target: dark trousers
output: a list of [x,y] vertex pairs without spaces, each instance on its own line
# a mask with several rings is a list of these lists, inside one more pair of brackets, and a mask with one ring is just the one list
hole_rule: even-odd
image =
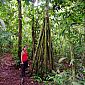
[[21,64],[21,77],[24,77],[25,75],[25,71],[28,66],[28,60],[22,63],[24,64]]

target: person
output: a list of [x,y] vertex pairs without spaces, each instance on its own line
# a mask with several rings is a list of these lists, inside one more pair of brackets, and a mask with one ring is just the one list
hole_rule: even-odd
[[25,75],[25,71],[28,66],[28,57],[27,46],[24,46],[21,53],[21,76],[24,77]]

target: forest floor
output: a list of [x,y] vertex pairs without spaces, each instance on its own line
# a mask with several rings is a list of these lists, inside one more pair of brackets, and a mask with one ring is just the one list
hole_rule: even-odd
[[[14,67],[15,61],[13,59],[11,54],[5,53],[7,54],[5,54],[1,57],[0,58],[0,85],[20,85],[21,81],[21,77],[20,76],[21,72],[18,68],[17,70],[15,66]],[[33,77],[30,77],[29,75],[24,78],[24,82],[23,85],[42,85],[44,84],[40,84],[36,81],[34,81]]]

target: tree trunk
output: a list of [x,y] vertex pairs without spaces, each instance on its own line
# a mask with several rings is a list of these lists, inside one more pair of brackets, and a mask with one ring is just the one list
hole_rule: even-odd
[[54,64],[53,61],[54,63],[53,53],[53,49],[52,40],[51,42],[51,58],[52,70],[54,69]]
[[[85,52],[81,53],[84,55],[82,55],[83,59],[82,58],[83,61],[83,65],[85,68]],[[84,25],[83,23],[84,27],[84,41],[83,41],[85,44],[85,16],[84,18]]]
[[35,46],[35,37],[34,24],[34,16],[33,14],[32,25],[32,55],[31,59],[33,59],[35,52],[36,47]]
[[32,21],[32,55],[31,59],[33,59],[35,53],[36,47],[35,43],[36,41],[35,42],[36,33],[35,35],[36,31],[35,33],[34,22],[34,3],[32,3],[33,13],[32,18],[33,16]]
[[[45,77],[46,76],[47,70],[52,70],[53,66],[52,49],[51,51],[52,44],[51,39],[51,34],[49,24],[48,8],[48,4],[49,4],[48,0],[46,0],[46,5],[45,9],[46,7],[45,11],[45,15],[44,18],[45,16],[43,23],[44,21],[43,29],[42,27],[41,33],[39,37],[38,45],[36,50],[34,54],[33,61],[33,65],[34,63],[33,67],[33,69],[35,65],[35,72],[38,73],[45,73]],[[41,75],[42,77],[44,76],[42,75]]]
[[[37,57],[41,57],[37,55],[39,55],[38,52],[39,54],[38,50],[39,51],[42,49],[39,50],[40,46],[41,46],[41,42],[43,38],[45,25],[45,20],[44,18],[44,23],[43,27],[41,31],[41,33],[39,37],[38,45],[35,52],[33,59],[33,67],[32,71],[34,68],[34,64],[35,66],[36,68],[37,63],[38,62]],[[37,67],[36,69],[35,67],[36,72],[37,74]]]
[[18,30],[19,28],[18,33],[18,56],[21,61],[21,53],[22,45],[21,47],[22,43],[22,20],[21,7],[21,0],[17,0],[18,2],[18,13],[19,11],[18,16],[19,21]]
[[73,82],[75,79],[75,62],[74,64],[75,60],[73,50],[73,48],[71,44],[70,45],[70,50],[71,56],[72,68],[72,76]]

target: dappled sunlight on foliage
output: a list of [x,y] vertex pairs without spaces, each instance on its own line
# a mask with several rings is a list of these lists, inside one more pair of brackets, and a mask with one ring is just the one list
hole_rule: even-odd
[[[19,69],[16,70],[20,65],[21,49],[22,51],[23,46],[27,45],[28,47],[27,52],[28,50],[29,58],[29,65],[31,77],[26,77],[26,85],[30,82],[31,83],[30,85],[81,85],[85,85],[85,1],[83,0],[0,0],[0,62],[1,60],[0,65],[1,65],[0,69],[0,85],[2,85],[2,83],[1,82],[5,82],[3,85],[8,85],[12,85],[13,84],[9,84],[10,79],[9,77],[13,77],[14,80],[17,80],[17,84],[20,83],[20,79],[19,81],[20,76],[18,74],[20,73]],[[7,83],[7,84],[6,84],[6,78],[8,78]],[[7,69],[9,70],[7,72],[6,68]],[[11,65],[13,66],[15,67],[11,67]],[[10,76],[8,77],[9,74]]]

